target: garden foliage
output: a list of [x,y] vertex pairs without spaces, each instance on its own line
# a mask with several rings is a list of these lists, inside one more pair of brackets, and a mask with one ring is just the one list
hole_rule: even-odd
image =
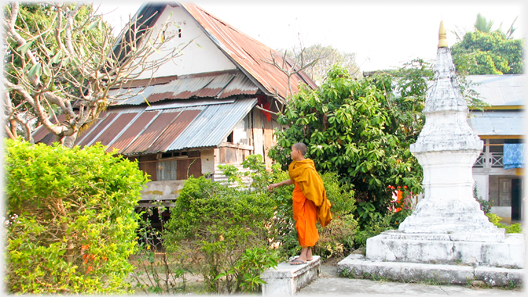
[[520,223],[514,223],[510,225],[508,225],[501,223],[500,222],[502,218],[495,214],[491,213],[486,213],[486,215],[490,221],[492,223],[499,228],[504,228],[507,234],[508,233],[521,233],[523,229],[522,228]]
[[524,48],[524,41],[521,39],[509,39],[504,33],[499,30],[491,32],[482,32],[476,29],[475,31],[466,33],[461,40],[453,45],[452,50],[453,60],[458,72],[466,73],[471,75],[498,74],[522,74],[524,66],[523,56]]
[[170,294],[186,292],[189,288],[188,286],[187,275],[192,272],[185,268],[184,259],[175,257],[164,251],[165,244],[164,239],[164,225],[168,219],[163,215],[167,213],[167,208],[161,201],[153,201],[152,206],[142,207],[136,209],[140,215],[138,234],[138,248],[135,254],[131,258],[131,263],[137,268],[129,275],[133,280],[131,284],[133,288],[146,294],[152,293],[161,294]]
[[130,289],[125,280],[133,269],[127,260],[136,247],[136,234],[137,222],[134,207],[139,199],[142,185],[147,182],[146,176],[138,168],[137,164],[105,152],[105,147],[97,145],[81,149],[77,147],[69,149],[59,145],[35,145],[19,140],[6,140],[5,156],[7,212],[6,272],[7,288],[10,293],[81,293],[86,294],[127,293]]
[[[355,198],[359,203],[364,202],[374,207],[373,211],[382,216],[390,212],[393,189],[388,186],[404,186],[415,194],[421,192],[422,168],[409,150],[409,145],[415,141],[423,125],[423,119],[420,115],[424,104],[426,84],[410,84],[402,80],[400,85],[393,82],[392,75],[382,74],[360,80],[353,79],[344,68],[336,66],[329,72],[325,83],[317,90],[303,89],[293,97],[283,113],[277,118],[280,124],[289,128],[276,131],[277,145],[270,150],[269,155],[285,168],[290,161],[288,157],[292,145],[297,142],[304,142],[308,148],[308,157],[314,159],[317,169],[322,173],[331,171],[337,173],[342,184],[351,185],[355,192]],[[427,79],[419,76],[412,78],[421,81]],[[359,216],[359,206],[354,214]]]
[[277,264],[278,256],[269,246],[268,238],[272,237],[269,225],[273,216],[273,201],[263,192],[245,190],[211,181],[203,177],[196,178],[190,177],[186,182],[174,206],[171,210],[171,218],[165,225],[164,240],[167,250],[175,255],[188,260],[188,264],[197,268],[204,279],[208,291],[223,293],[231,293],[241,291],[256,291],[261,283],[260,274],[263,270]]

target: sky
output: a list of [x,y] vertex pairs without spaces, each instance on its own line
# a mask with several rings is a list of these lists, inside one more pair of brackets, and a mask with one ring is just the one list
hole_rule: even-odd
[[[473,0],[443,1],[400,1],[396,0],[344,1],[330,0],[322,1],[304,0],[285,0],[251,1],[231,0],[227,1],[198,0],[192,1],[213,15],[248,35],[275,49],[288,49],[301,46],[308,47],[314,44],[329,45],[343,52],[356,53],[356,62],[363,71],[395,68],[414,58],[420,58],[434,63],[438,41],[439,22],[443,21],[448,32],[447,41],[450,46],[456,42],[456,37],[451,31],[465,32],[472,31],[478,13],[482,14],[486,19],[494,21],[493,30],[500,26],[505,33],[516,18],[514,38],[526,38],[526,16],[528,12],[526,1],[514,0],[477,1]],[[143,2],[133,0],[124,2],[110,2],[101,6],[100,12],[110,12],[103,18],[117,27],[123,26],[129,15],[133,15]]]

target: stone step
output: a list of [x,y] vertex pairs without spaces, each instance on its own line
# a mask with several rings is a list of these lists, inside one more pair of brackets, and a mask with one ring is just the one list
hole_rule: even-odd
[[400,262],[393,262],[369,260],[365,256],[358,254],[352,254],[338,263],[337,268],[339,274],[350,278],[367,279],[371,279],[381,278],[387,280],[402,282],[433,282],[441,284],[453,284],[466,285],[471,281],[482,281],[491,286],[510,286],[514,283],[517,287],[523,283],[524,269],[504,268],[489,266],[453,265],[443,264],[420,263]]
[[265,270],[261,275],[261,279],[267,283],[262,285],[262,296],[292,296],[316,279],[317,279],[320,273],[321,265],[320,256],[313,256],[313,260],[301,265],[292,265],[287,262],[279,263],[277,267]]

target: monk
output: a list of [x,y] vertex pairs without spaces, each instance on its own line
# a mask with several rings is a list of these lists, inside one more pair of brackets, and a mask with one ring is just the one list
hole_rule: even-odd
[[319,235],[315,224],[319,221],[323,228],[331,221],[332,217],[330,211],[331,205],[326,196],[326,192],[322,181],[315,168],[314,163],[311,159],[305,158],[307,148],[305,144],[301,143],[297,143],[292,146],[291,156],[292,162],[289,166],[289,171],[290,179],[275,184],[271,184],[267,187],[270,192],[277,187],[294,184],[295,186],[292,194],[293,204],[293,218],[296,222],[296,227],[298,234],[298,240],[302,250],[300,256],[289,263],[292,265],[298,265],[305,264],[309,261],[313,260],[312,249],[319,239]]

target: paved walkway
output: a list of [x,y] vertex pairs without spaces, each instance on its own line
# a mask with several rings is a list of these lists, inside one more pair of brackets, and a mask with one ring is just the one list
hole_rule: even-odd
[[362,279],[350,279],[338,277],[336,264],[323,264],[321,267],[321,276],[315,281],[296,294],[299,296],[339,296],[343,295],[364,296],[386,295],[401,296],[419,296],[423,295],[432,296],[526,296],[526,292],[520,289],[508,290],[496,288],[489,288],[469,287],[458,285],[439,285],[413,284],[383,281],[374,281]]

